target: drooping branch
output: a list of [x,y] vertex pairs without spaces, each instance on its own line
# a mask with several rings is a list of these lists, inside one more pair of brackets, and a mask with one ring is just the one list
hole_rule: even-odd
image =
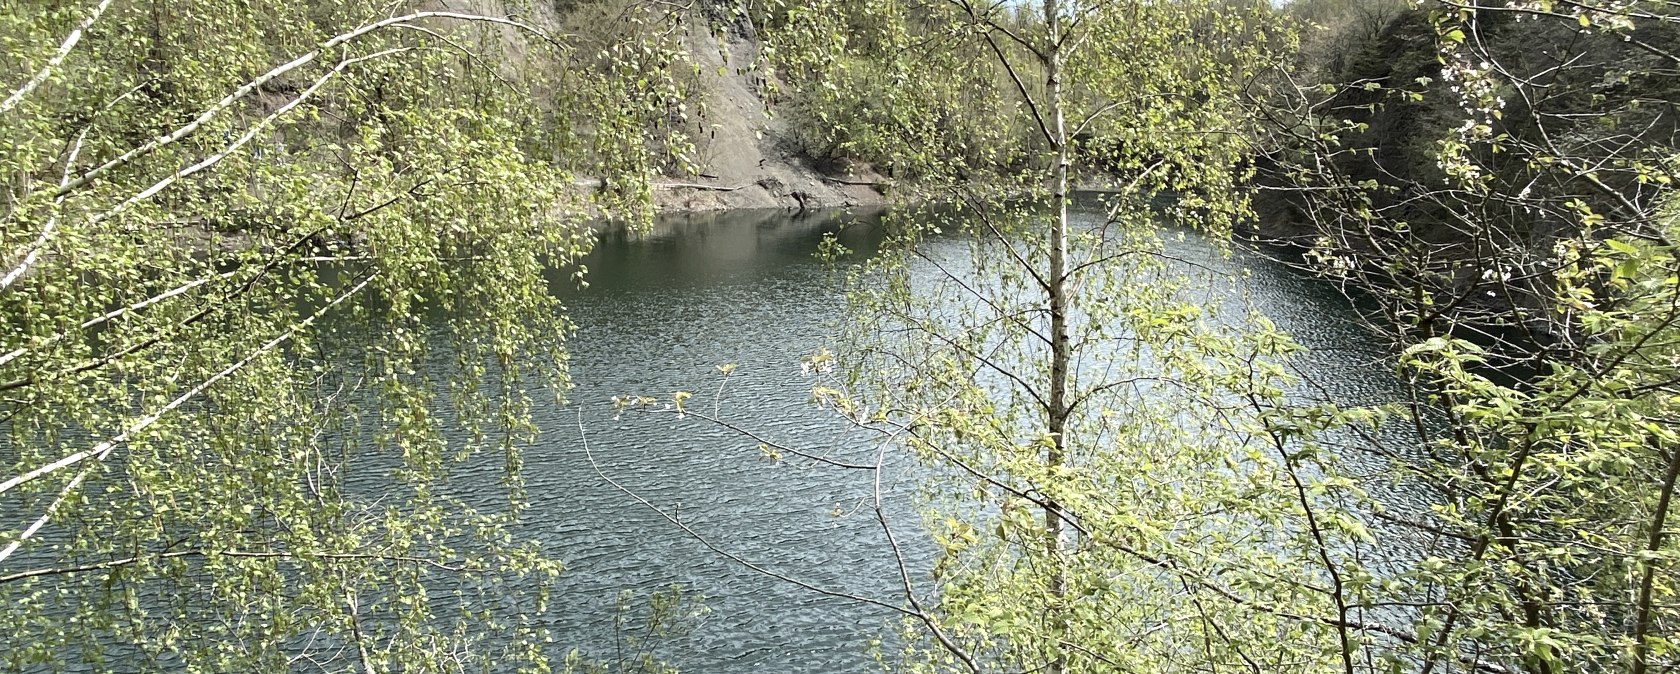
[[905,560],[904,554],[895,536],[885,511],[882,493],[882,478],[884,471],[886,448],[896,443],[896,439],[890,437],[878,445],[872,483],[873,511],[885,537],[897,568],[902,593],[918,619],[948,653],[957,658],[974,674],[978,674],[982,670],[973,655],[954,641],[924,607],[916,594]]
[[[130,207],[151,198],[178,181],[218,164],[255,138],[259,134],[313,96],[332,79],[352,66],[363,62],[410,51],[412,48],[395,48],[341,61],[297,96],[248,128],[246,132],[217,152],[154,183],[150,186],[90,219],[90,223],[98,223],[115,216]],[[61,188],[59,198],[67,193]]]
[[303,320],[240,359],[201,382],[154,412],[143,417],[126,428],[123,432],[88,449],[68,455],[0,483],[0,494],[62,469],[90,460],[101,461],[132,437],[144,431],[215,384],[238,372],[257,358],[272,351],[310,327],[324,315],[365,288],[378,276],[378,272],[370,272],[356,285],[336,297]]
[[80,41],[85,33],[96,23],[113,0],[101,0],[85,20],[68,34],[54,54],[40,70],[4,100],[0,102],[0,115],[6,114],[48,79]]
[[[305,556],[295,552],[231,550],[191,549],[187,550],[167,550],[115,559],[103,562],[73,566],[38,568],[0,576],[0,585],[40,577],[93,573],[111,570],[148,561],[196,557],[219,557],[261,559],[295,559]],[[308,552],[307,559],[341,562],[387,562],[421,566],[451,573],[460,573],[465,568],[422,557],[368,553]]]
[[508,18],[447,11],[422,11],[385,19],[336,36],[323,42],[316,48],[245,83],[200,113],[196,118],[167,134],[152,140],[86,172],[77,179],[60,187],[54,195],[61,196],[85,187],[112,172],[163,147],[173,144],[193,134],[205,124],[275,79],[313,62],[323,54],[385,28],[430,18],[437,18],[473,22],[484,22],[514,27],[547,40],[554,40],[549,34],[525,23]]
[[41,515],[4,548],[0,550],[0,562],[2,562],[18,550],[48,524],[62,506],[76,491],[91,471],[91,466],[81,469],[61,490],[59,494],[45,509]]
[[755,563],[722,548],[673,514],[649,501],[644,497],[608,476],[596,460],[588,442],[587,432],[582,422],[582,416],[580,411],[577,424],[581,443],[587,459],[598,475],[610,485],[643,506],[648,508],[672,524],[712,552],[752,571],[824,596],[856,602],[880,608],[912,618],[919,617],[915,610],[874,598],[821,587]]
[[[196,279],[175,287],[162,293],[111,311],[83,322],[78,327],[85,330],[142,310],[156,304],[181,295],[206,284],[231,277],[236,274],[237,270]],[[40,348],[52,345],[66,338],[70,333],[63,332],[54,334],[42,341],[39,346],[28,348],[19,348],[0,355],[0,367],[30,352],[32,348]]]
[[1049,122],[1045,118],[1036,99],[1029,90],[1017,71],[1013,63],[1007,56],[995,39],[988,32],[983,37],[1014,84],[1021,95],[1034,121],[1043,137],[1053,148],[1060,145],[1060,138],[1051,131]]
[[[38,262],[56,232],[60,219],[59,209],[65,198],[62,194],[54,197],[48,218],[41,232],[33,242],[29,245],[17,265],[0,280],[0,292],[3,292],[24,275]],[[60,183],[61,187],[69,182],[73,167],[89,129],[85,127],[73,141],[64,163],[64,170]]]
[[993,12],[1006,3],[1000,2],[989,5],[983,10],[978,10],[973,3],[968,0],[947,0],[964,11],[970,20],[982,25],[987,29],[1001,34],[1042,60],[1046,57],[1039,46],[1021,36],[1015,31],[997,22],[992,16]]

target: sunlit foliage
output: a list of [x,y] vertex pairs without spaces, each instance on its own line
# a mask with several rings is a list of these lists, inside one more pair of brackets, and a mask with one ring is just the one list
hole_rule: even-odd
[[[564,391],[566,314],[549,291],[548,270],[573,265],[593,241],[582,219],[632,206],[646,218],[647,177],[682,141],[647,142],[663,107],[626,109],[623,96],[678,91],[677,73],[653,28],[599,53],[580,54],[547,6],[525,6],[521,15],[435,9],[429,2],[9,2],[0,20],[0,427],[0,669],[90,667],[98,671],[479,671],[548,671],[547,592],[561,565],[511,528],[522,502],[518,447],[535,433],[527,414],[534,398]],[[461,494],[450,487],[457,469],[487,462],[504,470],[502,495]],[[628,7],[652,27],[673,13]],[[607,191],[578,187],[581,177],[607,178]]]

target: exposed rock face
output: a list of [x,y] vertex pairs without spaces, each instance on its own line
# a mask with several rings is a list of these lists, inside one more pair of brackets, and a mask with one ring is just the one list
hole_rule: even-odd
[[884,200],[876,186],[884,181],[867,168],[843,175],[824,175],[781,141],[786,136],[786,121],[770,116],[759,92],[762,72],[751,68],[756,58],[756,44],[732,29],[722,42],[698,26],[688,28],[688,50],[705,77],[707,111],[692,130],[703,176],[694,178],[666,179],[655,183],[655,200],[662,211],[701,211],[746,208],[776,208],[798,210],[880,204]]
[[[686,130],[695,143],[700,176],[662,176],[654,179],[654,202],[660,212],[709,211],[754,208],[800,210],[884,204],[881,189],[889,182],[866,165],[841,169],[815,166],[783,140],[791,135],[786,120],[772,116],[760,93],[766,74],[753,66],[758,60],[758,32],[744,13],[733,11],[737,0],[706,0],[685,28],[686,51],[700,70],[706,103],[704,114],[694,116]],[[509,11],[505,0],[435,0],[429,8],[492,15],[505,15]],[[520,68],[524,58],[520,31],[506,28],[502,48],[511,68]],[[554,3],[537,2],[528,20],[539,26],[559,27],[564,23]],[[579,190],[604,189],[600,177],[581,176],[576,183]],[[722,28],[722,36],[712,34],[707,24]]]

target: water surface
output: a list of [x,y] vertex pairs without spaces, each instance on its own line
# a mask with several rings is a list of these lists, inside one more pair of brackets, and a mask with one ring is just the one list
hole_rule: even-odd
[[[867,250],[876,241],[864,215],[825,213],[798,217],[768,211],[666,219],[649,235],[608,234],[588,260],[590,288],[578,291],[557,282],[580,329],[571,344],[575,388],[568,405],[538,409],[544,439],[526,453],[533,528],[569,566],[563,579],[561,636],[600,657],[613,655],[615,598],[624,587],[646,592],[676,582],[707,598],[711,612],[692,635],[666,642],[661,655],[687,673],[835,673],[876,671],[869,644],[895,630],[895,616],[887,610],[828,597],[766,576],[720,555],[605,480],[609,478],[664,509],[730,553],[816,586],[898,602],[898,569],[870,507],[871,475],[788,461],[773,463],[761,457],[754,441],[712,424],[668,414],[617,416],[608,401],[616,395],[693,391],[692,403],[710,410],[722,364],[739,364],[721,399],[720,414],[773,439],[856,459],[873,457],[875,439],[808,403],[811,381],[801,373],[799,358],[824,346],[845,309],[838,277],[813,257],[824,233],[838,232],[853,250]],[[1189,231],[1170,238],[1171,253],[1200,265],[1207,280],[1206,303],[1233,303],[1245,296],[1312,351],[1299,365],[1313,384],[1302,391],[1356,404],[1392,399],[1397,387],[1384,353],[1356,326],[1346,301],[1332,287],[1251,252],[1225,256],[1207,240]],[[899,461],[888,471],[887,508],[908,543],[909,566],[924,584],[932,553],[914,528],[912,468]],[[585,453],[585,440],[601,472]]]

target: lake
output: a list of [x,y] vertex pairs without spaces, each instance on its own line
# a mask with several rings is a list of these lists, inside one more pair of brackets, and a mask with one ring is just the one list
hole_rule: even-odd
[[[848,457],[873,456],[876,438],[813,406],[799,358],[828,344],[837,321],[845,320],[841,280],[814,256],[825,233],[837,232],[850,249],[867,250],[878,241],[871,214],[739,212],[666,218],[645,236],[608,231],[587,261],[590,287],[579,291],[558,273],[554,284],[580,328],[571,341],[573,389],[568,404],[539,406],[536,419],[545,434],[525,455],[531,503],[527,530],[567,564],[555,627],[562,640],[598,657],[613,658],[620,642],[614,619],[619,592],[630,588],[644,603],[647,593],[675,583],[704,598],[709,612],[688,635],[661,641],[657,655],[686,673],[839,673],[878,671],[870,650],[876,638],[891,644],[898,619],[888,610],[832,598],[774,578],[722,556],[625,492],[629,491],[674,515],[712,544],[752,563],[817,587],[898,602],[898,569],[867,500],[872,493],[871,474],[764,458],[755,440],[716,425],[674,413],[617,415],[609,400],[617,395],[695,392],[690,404],[711,411],[723,364],[739,364],[716,404],[719,415],[774,441]],[[1312,351],[1297,362],[1312,384],[1302,392],[1351,404],[1391,400],[1398,389],[1387,354],[1357,327],[1347,301],[1330,285],[1252,251],[1225,257],[1206,239],[1186,231],[1170,243],[1171,252],[1209,275],[1207,302],[1238,302],[1238,290],[1214,277],[1251,272],[1238,286],[1260,310]],[[916,529],[914,466],[899,458],[889,458],[884,500],[913,572],[924,582],[933,552]]]

